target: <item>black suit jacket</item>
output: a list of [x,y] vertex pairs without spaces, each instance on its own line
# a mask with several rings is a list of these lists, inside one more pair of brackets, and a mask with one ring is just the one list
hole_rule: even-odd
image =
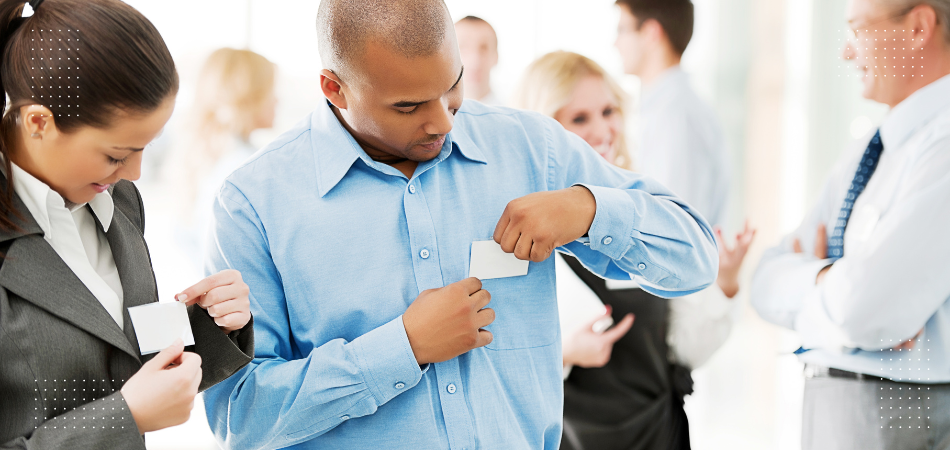
[[[156,284],[144,238],[144,210],[140,194],[131,182],[121,181],[112,189],[115,211],[107,236],[123,287],[124,331],[46,241],[40,228],[19,198],[13,196],[17,207],[25,217],[16,231],[0,231],[0,250],[5,256],[0,262],[0,449],[145,449],[144,442],[120,392],[121,386],[153,355],[141,356],[127,308],[158,301]],[[232,375],[253,358],[253,323],[228,335],[220,330],[203,308],[189,307],[189,315],[195,340],[192,350],[201,356],[203,376],[200,389],[204,390]],[[0,175],[0,189],[7,184],[5,178]]]

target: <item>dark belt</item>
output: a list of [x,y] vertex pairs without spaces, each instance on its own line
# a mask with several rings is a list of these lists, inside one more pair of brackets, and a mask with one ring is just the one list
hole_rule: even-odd
[[902,382],[883,377],[853,372],[834,368],[830,368],[811,364],[806,364],[805,369],[805,374],[806,378],[815,378],[822,377],[839,378],[866,381],[876,381],[896,383],[902,383]]

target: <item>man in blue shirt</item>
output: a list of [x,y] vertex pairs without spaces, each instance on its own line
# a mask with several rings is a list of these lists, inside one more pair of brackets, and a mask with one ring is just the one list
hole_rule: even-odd
[[[556,249],[576,255],[590,270],[607,277],[638,280],[647,291],[666,296],[686,295],[708,286],[716,278],[717,251],[709,223],[655,181],[612,167],[580,139],[541,115],[462,102],[461,65],[450,16],[441,0],[323,0],[317,17],[324,66],[320,85],[329,101],[231,175],[217,196],[209,270],[239,268],[250,288],[256,335],[256,358],[249,366],[205,394],[210,427],[227,448],[416,449],[557,449],[561,433],[562,388],[560,343],[552,252]],[[527,275],[483,280],[469,278],[473,241],[492,241],[528,264]]]

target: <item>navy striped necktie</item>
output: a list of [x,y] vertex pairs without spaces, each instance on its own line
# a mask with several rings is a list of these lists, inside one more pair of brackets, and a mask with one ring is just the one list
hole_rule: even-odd
[[855,203],[858,197],[864,190],[869,180],[875,171],[884,149],[879,129],[870,142],[862,157],[850,186],[839,214],[833,231],[828,238],[828,257],[832,259],[838,259],[844,256],[843,237]]

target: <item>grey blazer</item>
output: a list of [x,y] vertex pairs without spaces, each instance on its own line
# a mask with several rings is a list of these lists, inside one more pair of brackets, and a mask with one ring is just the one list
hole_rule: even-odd
[[[42,231],[19,198],[14,196],[17,208],[25,215],[20,231],[0,231],[0,252],[6,256],[0,260],[0,449],[145,449],[145,444],[120,392],[121,387],[152,355],[142,357],[127,308],[158,301],[156,284],[144,238],[144,212],[140,194],[132,183],[123,180],[114,186],[112,193],[116,209],[107,235],[122,284],[124,295],[124,331],[45,240]],[[253,358],[253,322],[229,335],[222,332],[203,308],[190,307],[189,314],[196,344],[191,350],[202,356],[201,391],[231,376]],[[0,192],[5,191],[6,179],[0,174]]]

